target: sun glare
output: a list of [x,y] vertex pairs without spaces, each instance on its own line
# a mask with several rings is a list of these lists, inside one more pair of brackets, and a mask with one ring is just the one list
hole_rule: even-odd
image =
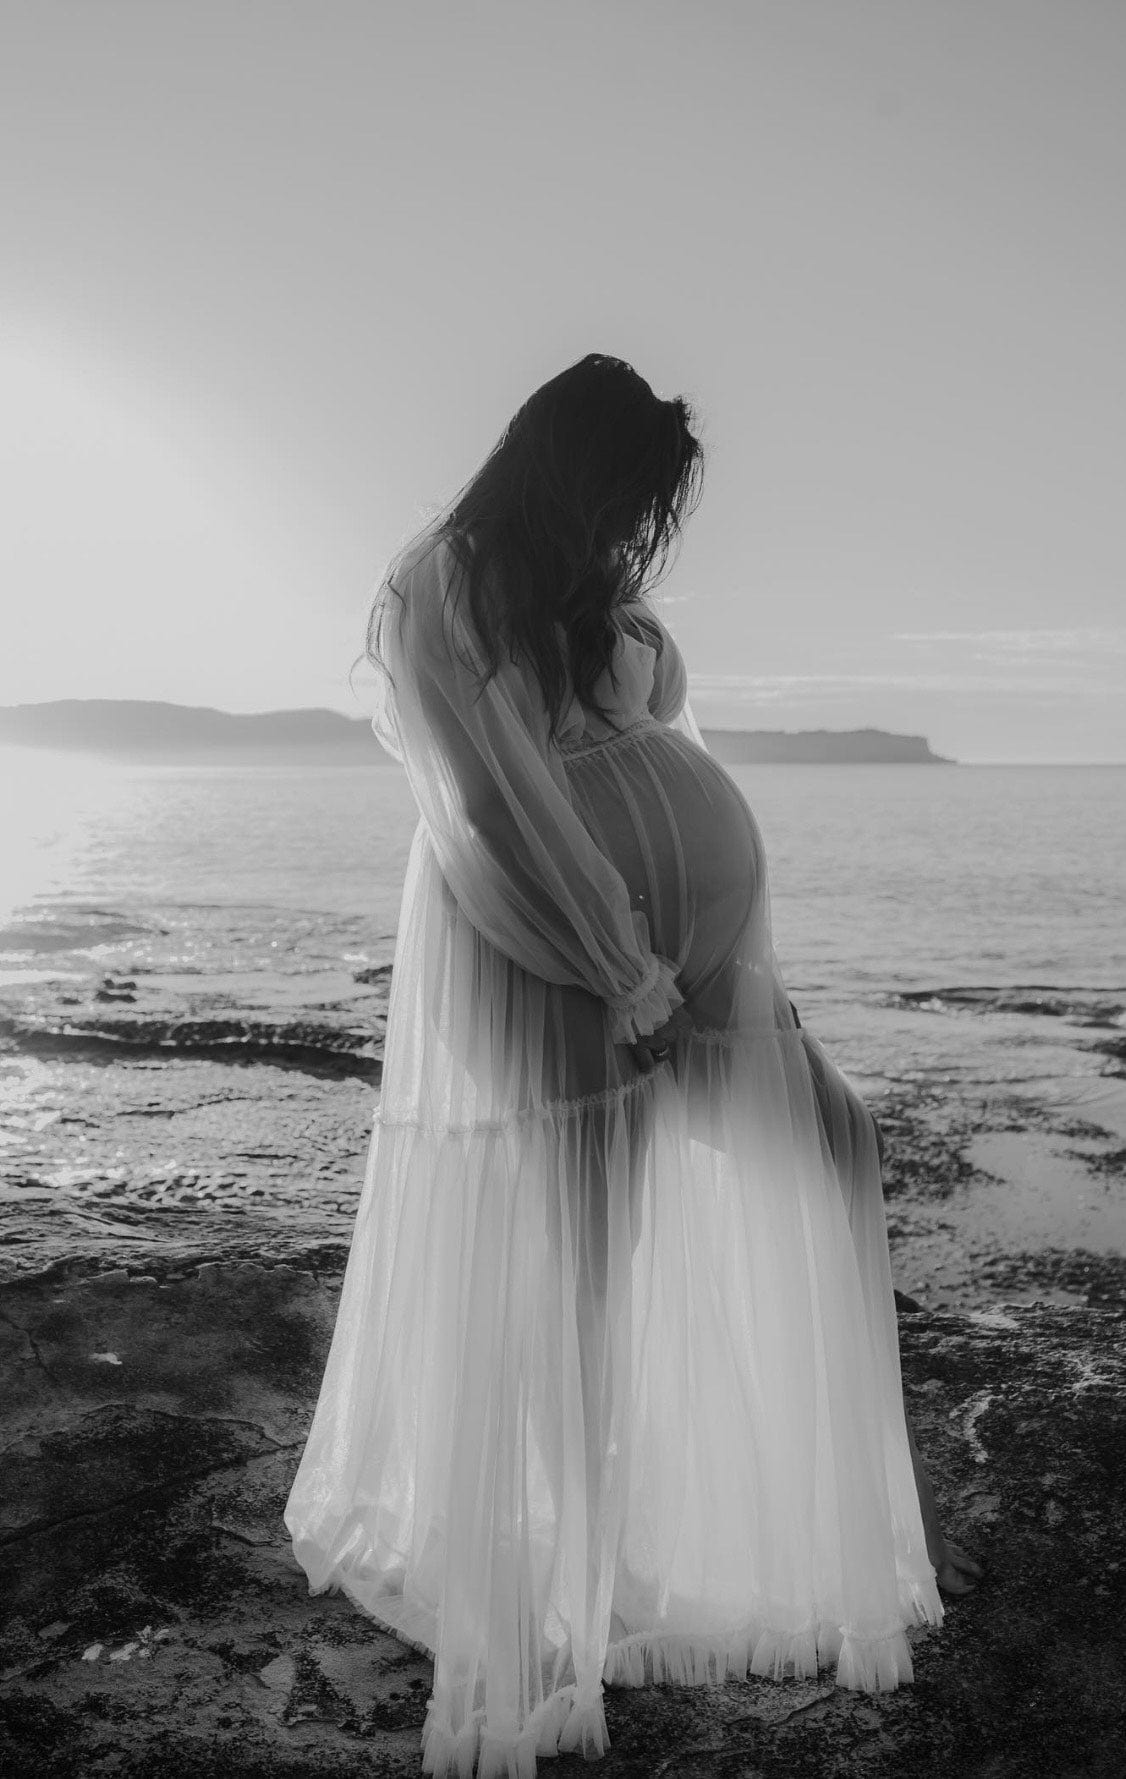
[[0,926],[7,926],[14,914],[44,896],[81,895],[83,887],[76,863],[88,845],[89,830],[100,823],[120,797],[125,774],[121,766],[75,753],[56,753],[35,748],[0,747],[0,832],[4,841],[0,854]]
[[254,499],[256,468],[239,460],[236,424],[221,407],[201,405],[198,389],[146,385],[145,366],[118,365],[92,351],[87,359],[70,341],[49,342],[30,337],[0,350],[0,483],[6,492],[0,524],[0,583],[4,596],[4,648],[0,657],[0,704],[64,697],[150,697],[202,703],[198,688],[230,678],[237,696],[261,655],[261,633],[267,613],[289,634],[304,616],[315,632],[319,616],[311,600],[306,615],[285,572],[298,553],[279,526],[264,525]]

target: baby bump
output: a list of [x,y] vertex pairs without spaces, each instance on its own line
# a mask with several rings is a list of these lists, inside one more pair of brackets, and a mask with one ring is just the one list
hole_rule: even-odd
[[706,1023],[726,1024],[744,935],[766,908],[766,889],[761,836],[744,796],[720,764],[680,732],[657,724],[563,758],[576,812],[629,885],[631,905],[647,912],[654,950],[678,961],[681,991]]

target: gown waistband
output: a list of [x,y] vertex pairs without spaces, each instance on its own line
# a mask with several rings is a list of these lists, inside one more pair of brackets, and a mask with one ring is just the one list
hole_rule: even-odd
[[566,759],[574,759],[583,755],[597,752],[622,741],[635,739],[644,733],[663,730],[668,730],[668,726],[649,713],[634,720],[620,730],[604,737],[591,739],[585,735],[573,743],[563,742],[558,744],[559,753]]

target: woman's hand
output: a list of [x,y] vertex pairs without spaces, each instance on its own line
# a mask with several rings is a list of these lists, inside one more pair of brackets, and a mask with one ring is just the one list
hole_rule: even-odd
[[679,1034],[693,1028],[693,1020],[684,1005],[675,1009],[668,1021],[654,1031],[628,1046],[640,1071],[647,1074],[669,1059]]

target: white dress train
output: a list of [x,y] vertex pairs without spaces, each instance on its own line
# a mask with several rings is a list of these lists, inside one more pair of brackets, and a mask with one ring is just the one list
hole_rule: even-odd
[[[741,791],[707,751],[685,701],[686,671],[672,638],[644,602],[620,612],[614,666],[597,689],[618,730],[572,699],[555,745],[534,677],[509,659],[478,696],[481,651],[464,605],[443,604],[462,569],[447,538],[409,548],[378,595],[389,674],[373,728],[406,769],[420,810],[403,891],[379,1102],[333,1337],[309,1435],[284,1513],[311,1594],[337,1589],[398,1636],[435,1656],[421,1767],[438,1777],[532,1779],[538,1755],[607,1750],[602,1686],[818,1674],[870,1691],[912,1679],[906,1625],[944,1617],[922,1527],[903,1414],[897,1333],[874,1123],[854,1089],[792,1012],[772,945],[763,842]],[[626,1045],[684,1007],[690,1017],[668,1060],[642,1075]]]

